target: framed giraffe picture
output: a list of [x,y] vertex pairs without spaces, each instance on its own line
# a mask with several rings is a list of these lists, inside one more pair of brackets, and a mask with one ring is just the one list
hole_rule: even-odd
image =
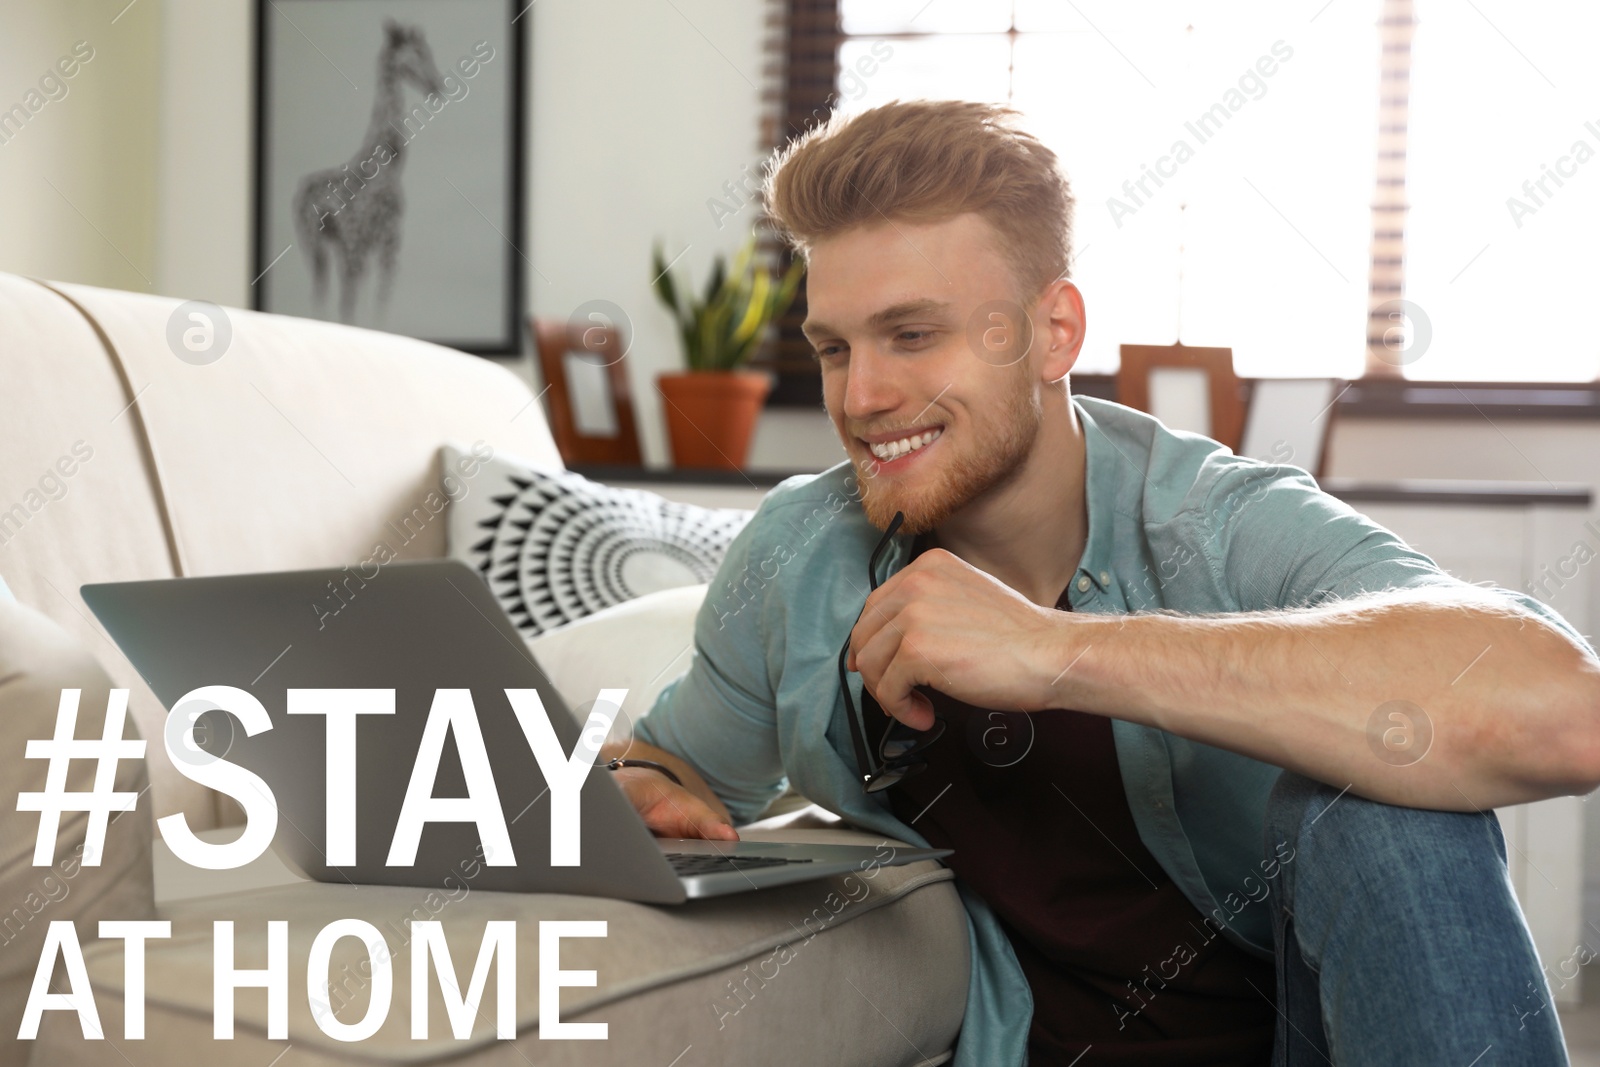
[[523,208],[524,16],[529,0],[257,0],[256,171],[252,294],[256,309],[382,329],[486,356],[519,354],[526,244]]

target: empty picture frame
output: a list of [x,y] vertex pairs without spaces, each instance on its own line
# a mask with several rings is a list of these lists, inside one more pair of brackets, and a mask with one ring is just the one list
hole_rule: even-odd
[[627,344],[616,327],[582,328],[568,320],[536,317],[528,321],[546,387],[550,429],[564,462],[569,466],[580,464],[639,466],[643,463],[626,363]]
[[381,329],[484,355],[519,354],[523,298],[523,26],[515,0],[257,0],[256,170],[252,302],[257,309]]

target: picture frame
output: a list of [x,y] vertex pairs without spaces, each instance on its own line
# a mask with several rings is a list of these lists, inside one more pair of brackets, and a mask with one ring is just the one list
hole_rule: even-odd
[[528,325],[549,397],[549,427],[563,461],[569,467],[580,464],[642,467],[643,461],[626,361],[626,344],[616,327],[584,327],[563,319],[530,317]]
[[525,7],[516,0],[256,0],[252,306],[257,310],[330,320],[402,334],[483,356],[519,356],[525,300],[524,205]]

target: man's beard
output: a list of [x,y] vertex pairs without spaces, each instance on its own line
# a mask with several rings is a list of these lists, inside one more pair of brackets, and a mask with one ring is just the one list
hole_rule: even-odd
[[993,433],[994,445],[971,454],[958,453],[940,460],[931,484],[912,488],[892,484],[892,480],[876,478],[873,467],[865,469],[856,462],[863,509],[871,525],[886,530],[897,511],[904,513],[902,533],[916,535],[931,531],[978,498],[998,488],[1016,476],[1039,436],[1044,410],[1026,377],[1018,374],[1015,388],[1006,394],[1005,405],[993,427],[974,426],[969,432],[979,439]]

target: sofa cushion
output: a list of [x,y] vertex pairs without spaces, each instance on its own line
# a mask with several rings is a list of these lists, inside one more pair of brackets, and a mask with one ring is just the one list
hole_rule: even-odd
[[[734,537],[753,515],[749,510],[707,508],[671,501],[645,491],[607,487],[570,472],[545,470],[501,453],[488,461],[478,479],[479,490],[466,499],[454,501],[449,510],[449,555],[479,570],[517,626],[530,637],[646,593],[710,581]],[[451,471],[464,457],[465,449],[449,444],[443,450],[442,470]]]
[[[63,688],[80,690],[75,737],[86,739],[100,738],[112,681],[75,638],[18,601],[0,600],[0,751],[4,760],[0,781],[0,923],[0,1067],[16,1067],[29,1062],[31,1044],[16,1037],[50,921],[72,920],[85,946],[97,938],[98,920],[139,920],[153,917],[151,856],[152,826],[145,764],[138,760],[122,760],[117,764],[114,789],[141,795],[138,810],[114,814],[109,820],[98,866],[84,862],[88,815],[63,813],[50,866],[33,866],[34,850],[40,824],[39,812],[17,811],[18,793],[43,790],[49,760],[25,758],[28,740],[52,738]],[[87,791],[97,772],[97,760],[73,760],[68,766],[66,790]],[[123,737],[138,736],[130,720]]]
[[[267,920],[289,921],[288,1039],[296,1065],[380,1063],[525,1064],[670,1064],[692,1046],[683,1063],[875,1065],[941,1062],[959,1029],[969,979],[968,935],[964,911],[948,868],[925,861],[897,868],[869,864],[861,873],[667,907],[590,897],[474,891],[466,880],[449,891],[329,884],[301,885],[180,901],[162,908],[173,923],[173,939],[148,946],[146,1040],[118,1042],[132,1065],[213,1062],[222,1054],[212,1043],[213,920],[235,921],[236,967],[265,967]],[[469,1039],[452,1037],[436,980],[430,983],[428,1040],[411,1039],[409,919],[439,920],[464,987],[488,920],[516,921],[516,1039],[496,1040],[492,976]],[[310,943],[324,925],[342,918],[362,918],[379,928],[393,956],[392,1001],[384,1024],[368,1039],[345,1044],[321,1033],[307,1004],[306,973]],[[606,921],[606,937],[563,940],[560,968],[596,971],[597,986],[564,988],[560,995],[561,1021],[608,1023],[606,1041],[539,1040],[539,920]],[[351,1024],[364,1017],[370,991],[365,949],[353,938],[336,943],[329,973],[334,1017]],[[237,992],[235,1037],[226,1048],[227,1062],[269,1064],[284,1050],[285,1041],[266,1038],[267,999],[259,988]],[[49,1065],[105,1064],[105,1048],[83,1042],[71,1013],[52,1012],[41,1029],[38,1056]],[[122,953],[101,948],[86,955],[108,1035],[121,1034]],[[880,845],[880,838],[847,830],[788,830],[753,836]]]
[[529,639],[527,643],[537,662],[570,706],[582,719],[601,688],[626,688],[628,692],[613,726],[612,739],[631,737],[631,723],[648,712],[663,689],[687,669],[692,659],[693,620],[708,588],[702,584],[658,591],[602,610],[587,617]]

